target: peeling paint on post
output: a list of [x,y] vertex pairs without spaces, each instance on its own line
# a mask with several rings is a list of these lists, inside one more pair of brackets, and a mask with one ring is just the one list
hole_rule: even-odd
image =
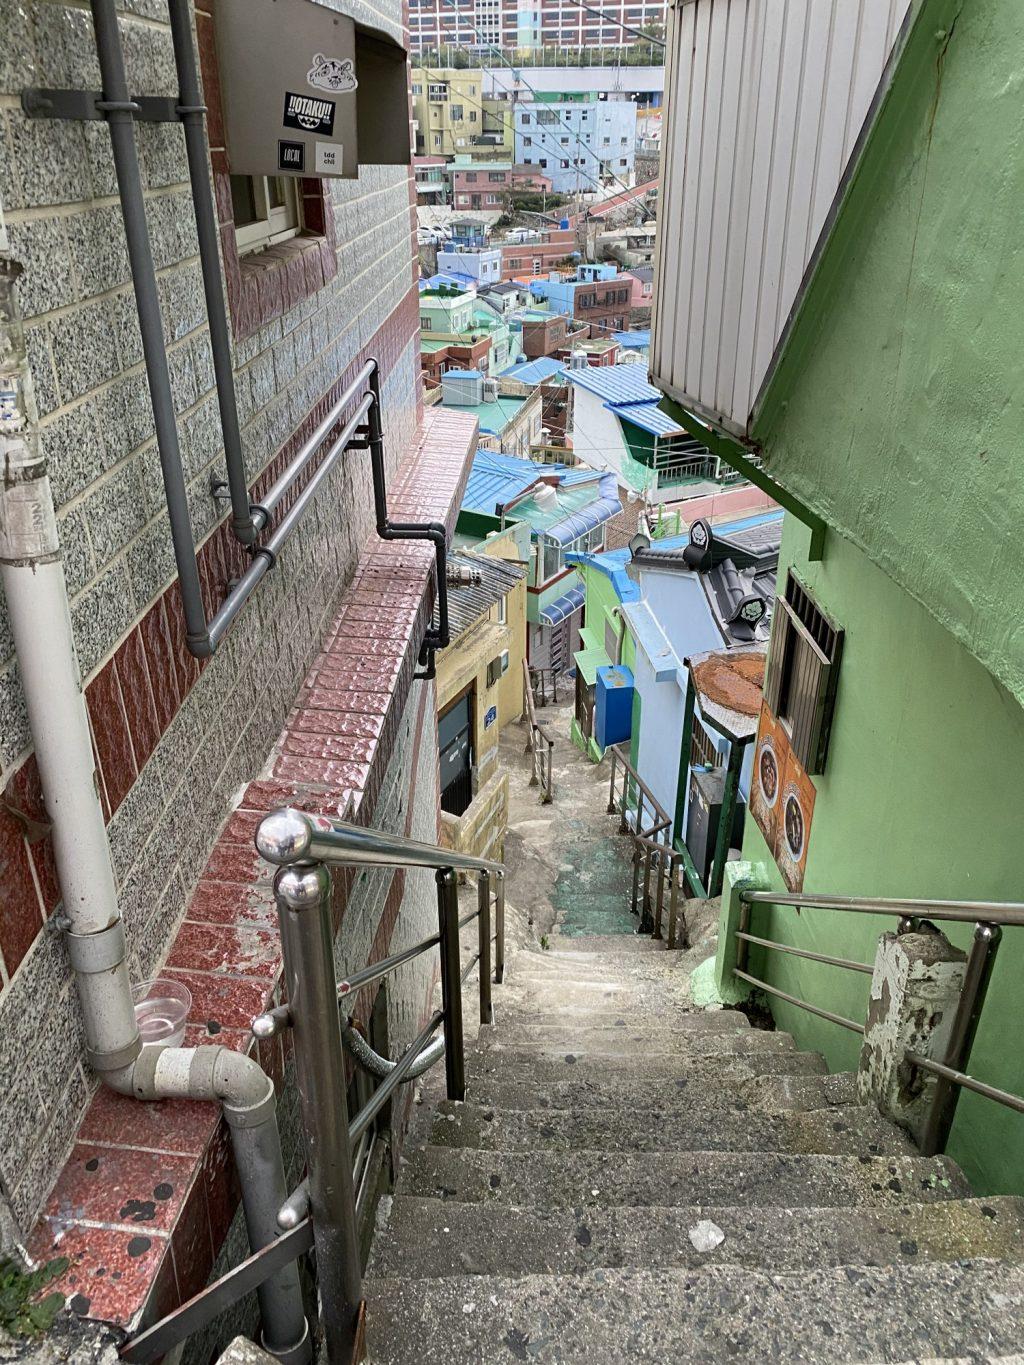
[[903,1061],[908,1050],[942,1061],[964,977],[965,957],[939,930],[924,926],[920,931],[902,934],[885,933],[879,938],[857,1080],[860,1101],[873,1105],[918,1138],[928,1111],[935,1080]]

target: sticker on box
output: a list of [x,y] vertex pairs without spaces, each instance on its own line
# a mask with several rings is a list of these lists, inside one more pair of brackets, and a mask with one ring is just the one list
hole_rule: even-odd
[[322,174],[342,173],[343,149],[342,144],[317,142],[315,146],[315,169],[317,173]]

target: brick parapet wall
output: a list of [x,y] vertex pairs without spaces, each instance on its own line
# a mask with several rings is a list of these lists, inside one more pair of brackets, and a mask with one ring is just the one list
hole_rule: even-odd
[[[373,523],[368,456],[354,451],[331,473],[311,510],[213,660],[202,665],[188,655],[107,129],[102,123],[27,121],[17,100],[25,85],[99,87],[89,8],[51,0],[0,1],[0,196],[13,254],[26,268],[19,288],[44,450],[50,468],[110,844],[136,980],[147,976],[164,960],[232,799],[260,768],[323,641]],[[393,478],[413,442],[420,413],[413,180],[408,167],[363,167],[358,180],[330,182],[322,233],[333,231],[339,270],[282,294],[279,313],[252,331],[236,327],[234,362],[247,472],[256,493],[280,471],[368,354],[381,359],[389,475]],[[96,1085],[82,1065],[84,1040],[66,952],[53,926],[59,891],[6,611],[0,598],[0,1083],[8,1099],[0,1116],[0,1191],[26,1228],[60,1167]],[[223,453],[185,156],[180,128],[139,124],[137,136],[205,605],[211,611],[245,562],[209,492],[211,475],[224,477]],[[124,0],[121,22],[131,87],[144,94],[173,94],[175,83],[165,0]],[[376,7],[352,0],[352,16],[403,40],[403,5],[391,0]]]
[[[164,971],[186,983],[194,996],[187,1044],[215,1042],[244,1051],[255,1047],[247,1028],[253,1016],[280,999],[281,963],[271,868],[260,859],[252,840],[261,817],[284,803],[437,841],[439,798],[433,685],[413,681],[419,645],[432,603],[433,551],[421,545],[368,540],[322,649],[311,665],[260,777],[247,784],[220,833],[170,944]],[[94,1095],[29,1246],[35,1256],[70,1255],[73,1267],[62,1286],[78,1312],[129,1327],[161,1316],[204,1285],[228,1234],[239,1198],[226,1133],[215,1106],[189,1102],[141,1104],[101,1089]],[[343,974],[425,937],[434,905],[430,873],[375,871],[337,873],[333,908],[338,971]],[[444,410],[430,414],[391,499],[395,515],[442,521],[452,532],[475,444],[475,420]],[[410,964],[389,998],[389,1040],[396,1051],[411,1040],[422,1021],[432,980],[432,963]],[[289,1062],[288,1034],[258,1044],[259,1059],[280,1087]],[[374,993],[367,987],[349,1009],[363,1023],[368,1019]],[[398,606],[390,613],[389,593],[397,592]]]

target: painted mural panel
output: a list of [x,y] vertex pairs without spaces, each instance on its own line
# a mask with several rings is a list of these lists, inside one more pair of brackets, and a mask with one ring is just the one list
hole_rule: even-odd
[[792,750],[787,733],[766,703],[762,704],[755,750],[754,767],[749,803],[751,813],[762,833],[789,890],[796,893],[802,890],[816,794],[814,785]]

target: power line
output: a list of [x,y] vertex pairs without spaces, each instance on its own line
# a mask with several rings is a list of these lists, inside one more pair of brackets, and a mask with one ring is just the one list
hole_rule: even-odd
[[[469,21],[469,25],[483,44],[510,70],[519,82],[527,88],[538,103],[542,103],[538,93],[505,57],[501,50],[485,38],[475,24]],[[576,131],[556,113],[555,118],[576,140],[580,147],[591,154],[599,165],[603,164],[600,156],[585,144]],[[610,170],[606,173],[625,191],[630,189],[615,172]],[[445,0],[446,4],[455,11],[457,16],[461,17],[456,0]],[[472,57],[474,55],[468,47],[457,40],[455,44]],[[647,213],[646,209],[642,207],[642,212]]]
[[624,31],[643,38],[649,42],[658,45],[663,51],[667,45],[664,41],[631,26],[603,11],[595,8],[585,3],[581,0],[569,0],[570,3],[599,17],[606,22],[620,28]]

